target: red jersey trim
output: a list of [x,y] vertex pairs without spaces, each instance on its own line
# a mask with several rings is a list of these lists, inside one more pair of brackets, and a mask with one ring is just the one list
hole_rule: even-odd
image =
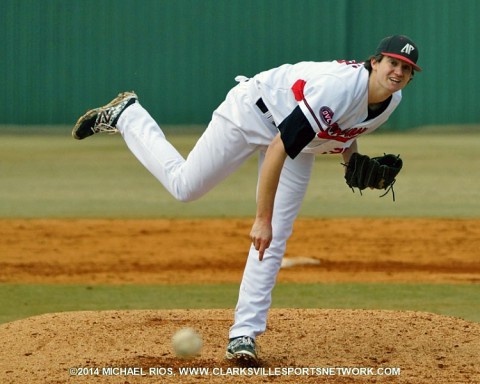
[[315,113],[307,101],[304,94],[304,89],[306,84],[306,80],[298,79],[291,88],[294,95],[296,101],[299,101],[297,102],[303,101],[305,105],[311,114],[317,125],[320,130],[320,131],[324,131],[321,124]]

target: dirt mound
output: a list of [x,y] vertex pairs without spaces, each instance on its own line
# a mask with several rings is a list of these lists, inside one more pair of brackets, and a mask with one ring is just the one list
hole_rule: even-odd
[[[0,352],[0,382],[5,383],[180,383],[203,382],[215,383],[236,382],[262,383],[275,382],[289,383],[296,382],[419,384],[432,383],[480,383],[480,324],[428,313],[391,311],[275,309],[271,311],[268,332],[258,339],[261,361],[258,367],[238,367],[223,359],[228,331],[233,315],[232,310],[92,311],[43,315],[0,325],[0,338],[2,345]],[[170,341],[175,330],[191,325],[203,335],[204,345],[201,356],[190,360],[175,358]]]

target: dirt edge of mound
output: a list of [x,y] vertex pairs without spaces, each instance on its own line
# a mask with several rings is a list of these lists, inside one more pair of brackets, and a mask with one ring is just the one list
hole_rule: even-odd
[[[158,310],[66,312],[37,316],[0,325],[0,339],[4,342],[0,353],[0,382],[5,383],[78,383],[82,382],[117,383],[189,382],[201,379],[214,383],[222,383],[228,379],[236,381],[237,376],[249,376],[249,382],[268,382],[274,378],[276,382],[291,382],[293,375],[303,382],[315,382],[321,376],[330,383],[454,383],[476,383],[480,374],[478,355],[480,348],[480,324],[468,322],[461,319],[422,312],[398,311],[294,309],[271,309],[267,332],[257,339],[262,359],[255,372],[243,367],[237,367],[223,358],[229,329],[233,318],[233,310]],[[175,358],[170,341],[175,331],[186,326],[194,327],[203,335],[204,345],[201,356],[190,360]],[[204,372],[180,370],[205,368]]]

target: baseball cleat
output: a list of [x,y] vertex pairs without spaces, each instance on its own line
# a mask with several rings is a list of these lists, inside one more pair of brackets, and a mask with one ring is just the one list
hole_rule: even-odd
[[121,93],[107,105],[87,111],[84,115],[79,118],[72,131],[72,136],[76,139],[81,140],[94,134],[104,132],[114,134],[118,132],[116,125],[121,114],[128,106],[136,102],[138,99],[137,95],[133,92],[125,92]]
[[244,363],[249,364],[254,364],[258,363],[258,358],[256,350],[255,342],[253,338],[246,336],[231,339],[227,347],[225,357],[230,360],[235,359]]

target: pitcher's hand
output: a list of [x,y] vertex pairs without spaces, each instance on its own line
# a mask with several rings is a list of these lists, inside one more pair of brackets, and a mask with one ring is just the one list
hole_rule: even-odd
[[262,220],[256,219],[253,225],[250,233],[250,237],[255,248],[259,253],[259,260],[262,261],[266,249],[269,247],[272,240],[272,229],[271,222],[267,220]]

